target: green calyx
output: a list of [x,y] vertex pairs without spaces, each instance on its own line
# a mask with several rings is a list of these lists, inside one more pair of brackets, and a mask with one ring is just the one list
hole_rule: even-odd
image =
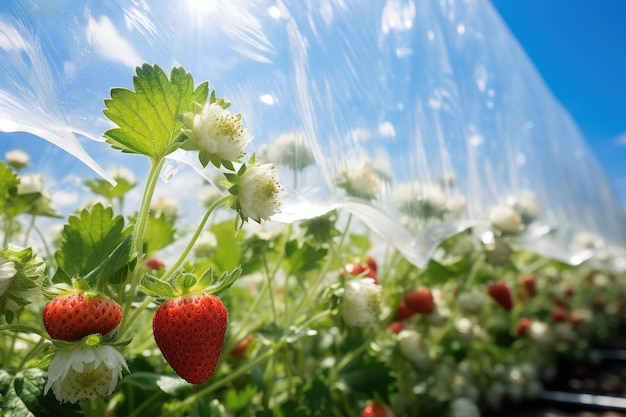
[[202,293],[203,294],[219,295],[227,291],[234,283],[241,274],[241,269],[239,266],[230,272],[225,272],[218,276],[215,275],[210,267],[199,277],[192,273],[184,272],[179,272],[168,282],[163,281],[151,275],[145,275],[141,282],[141,290],[148,295],[157,298],[164,298],[168,299],[186,295]]
[[113,331],[105,335],[95,334],[88,335],[79,340],[74,341],[52,340],[52,344],[59,350],[76,347],[78,345],[82,345],[92,347],[103,345],[113,346],[118,348],[123,347],[131,343],[132,338],[117,341],[117,331]]

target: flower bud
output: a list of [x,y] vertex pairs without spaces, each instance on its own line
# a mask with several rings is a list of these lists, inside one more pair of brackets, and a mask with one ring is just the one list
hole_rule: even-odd
[[345,285],[342,303],[341,314],[342,318],[346,325],[353,327],[371,327],[376,323],[381,306],[381,299],[382,287],[376,284],[372,278],[364,278],[357,280],[349,280]]
[[523,228],[522,219],[516,210],[510,206],[500,205],[492,208],[489,214],[489,220],[494,228],[504,233],[516,234],[521,232]]
[[280,211],[283,199],[283,188],[279,182],[277,168],[272,164],[250,165],[239,179],[237,194],[238,201],[242,215],[247,218],[250,218],[260,223],[263,220],[267,220],[274,214]]
[[17,170],[27,167],[29,165],[30,161],[29,155],[25,152],[21,150],[13,150],[5,153],[5,158],[8,165]]

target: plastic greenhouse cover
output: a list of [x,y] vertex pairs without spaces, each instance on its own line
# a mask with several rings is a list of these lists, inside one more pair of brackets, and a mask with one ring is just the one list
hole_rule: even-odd
[[[397,247],[412,263],[423,266],[440,240],[485,221],[493,206],[528,203],[540,216],[519,240],[521,245],[574,264],[589,258],[589,249],[625,245],[626,229],[624,214],[608,182],[572,119],[554,98],[491,4],[485,0],[232,0],[226,1],[66,0],[62,1],[6,0],[0,4],[0,132],[28,132],[53,143],[81,160],[98,174],[109,178],[97,160],[111,162],[111,157],[86,152],[77,137],[99,140],[110,126],[101,112],[111,87],[130,87],[135,67],[145,62],[156,63],[168,72],[172,66],[183,65],[197,81],[208,80],[219,95],[228,98],[254,134],[258,154],[277,162],[289,194],[283,212],[274,219],[287,222],[318,215],[338,207],[355,215]],[[186,163],[189,159],[181,151],[175,158]],[[169,175],[178,169],[173,162]]]

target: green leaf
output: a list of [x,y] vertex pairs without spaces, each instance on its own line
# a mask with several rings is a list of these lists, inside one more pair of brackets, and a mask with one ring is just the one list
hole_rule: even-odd
[[323,260],[327,254],[328,250],[324,248],[316,248],[304,242],[300,247],[295,239],[287,242],[285,247],[286,263],[286,269],[288,273],[294,274],[308,271],[317,268]]
[[230,273],[226,272],[222,273],[220,277],[216,281],[216,282],[206,289],[206,292],[215,295],[219,295],[227,291],[235,282],[241,274],[241,268],[237,267]]
[[132,236],[129,236],[120,243],[107,258],[88,274],[84,278],[91,288],[102,288],[107,281],[113,281],[112,277],[116,277],[119,275],[119,271],[128,271],[124,268],[131,260],[131,256]]
[[189,384],[180,378],[165,375],[161,375],[156,382],[157,386],[165,393],[172,396],[178,397],[183,396],[189,392],[190,386]]
[[9,167],[4,163],[0,161],[0,212],[3,212],[6,202],[10,197],[16,193],[16,188],[19,183],[18,175]]
[[137,185],[134,183],[130,183],[122,178],[116,178],[117,183],[115,186],[103,179],[98,178],[93,180],[85,180],[84,184],[94,193],[102,196],[109,200],[122,197]]
[[353,233],[349,235],[350,241],[350,247],[359,253],[365,253],[371,249],[372,245],[371,240],[370,242],[369,236],[362,234],[357,234]]
[[105,207],[99,203],[76,214],[70,216],[62,232],[62,239],[60,247],[55,256],[59,267],[52,280],[69,282],[72,277],[87,275],[99,266],[104,260],[108,258],[111,254],[129,234],[129,230],[124,230],[124,220],[122,216],[113,216],[113,211],[111,207]]
[[227,417],[228,415],[224,406],[217,399],[213,399],[208,405],[208,407],[202,407],[202,415],[208,417]]
[[227,407],[235,413],[236,413],[246,408],[250,403],[258,391],[258,388],[251,384],[247,384],[245,388],[241,390],[237,390],[234,388],[229,389],[224,396],[224,401]]
[[286,331],[275,322],[270,322],[258,331],[259,340],[266,345],[273,343],[271,342],[276,342],[282,338]]
[[349,392],[362,394],[366,398],[374,398],[375,394],[386,401],[389,401],[389,395],[393,392],[394,382],[395,381],[390,369],[382,362],[368,356],[356,358],[340,370],[338,387]]
[[162,281],[150,275],[145,275],[142,279],[140,288],[142,292],[143,292],[149,296],[157,298],[163,297],[166,298],[173,298],[175,295],[175,291],[169,283]]
[[[2,409],[5,417],[53,417],[61,415],[71,417],[76,417],[81,416],[79,405],[63,404],[59,403],[51,393],[44,397],[43,391],[47,378],[46,372],[37,368],[33,368],[19,372],[12,377],[8,389],[4,394],[4,400],[2,404]],[[10,374],[2,371],[2,386],[6,386],[6,382]]]
[[106,141],[113,147],[127,153],[143,154],[157,160],[175,150],[178,146],[170,146],[176,143],[183,124],[181,115],[186,112],[193,111],[197,103],[204,105],[208,96],[208,82],[201,83],[195,90],[192,75],[181,67],[173,68],[169,80],[160,66],[144,64],[136,69],[136,74],[133,78],[134,91],[122,88],[112,88],[111,99],[106,99],[104,114],[120,127],[105,132]]
[[233,220],[228,220],[210,227],[210,230],[215,236],[219,243],[212,259],[211,258],[211,263],[214,267],[214,272],[218,274],[227,271],[231,271],[240,265],[241,251],[237,237],[234,232],[234,224]]
[[316,378],[307,385],[304,395],[308,408],[309,409],[314,412],[324,412],[324,415],[331,415],[332,405],[332,398],[330,389],[326,383],[318,378]]
[[148,222],[146,228],[146,232],[144,236],[144,249],[147,258],[161,249],[169,245],[175,241],[175,235],[176,231],[174,221],[166,218],[165,216],[160,216],[156,217],[151,214],[148,219]]
[[11,302],[22,307],[30,303],[33,298],[34,292],[38,293],[42,283],[46,277],[46,266],[44,260],[35,253],[30,247],[24,248],[13,246],[9,246],[0,250],[0,257],[10,261],[14,262],[16,273],[12,279],[10,284],[0,299],[0,312],[5,315],[9,324],[13,319],[13,310],[4,308]]

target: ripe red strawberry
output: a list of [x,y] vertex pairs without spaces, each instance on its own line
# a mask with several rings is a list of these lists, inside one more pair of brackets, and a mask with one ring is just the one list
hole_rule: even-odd
[[166,360],[180,377],[193,384],[199,384],[208,380],[214,372],[223,347],[228,318],[228,313],[220,299],[213,295],[197,294],[181,296],[167,300],[158,308],[153,317],[153,332],[156,343]]
[[386,417],[389,415],[388,414],[385,407],[379,403],[374,402],[366,406],[363,410],[361,414],[361,417]]
[[398,320],[400,321],[395,321],[391,323],[387,327],[389,331],[395,334],[399,333],[406,327],[406,323],[404,321]]
[[527,335],[528,331],[531,326],[532,322],[531,319],[527,318],[521,318],[518,323],[517,328],[517,333],[518,337],[524,337]]
[[155,258],[151,258],[145,261],[145,263],[147,267],[153,270],[159,270],[165,268],[165,264],[161,259]]
[[241,358],[245,356],[248,349],[248,348],[254,339],[253,335],[249,335],[243,339],[236,345],[230,350],[230,356],[234,358]]
[[554,309],[552,313],[552,320],[557,323],[566,321],[568,318],[568,310],[560,306]]
[[371,268],[368,264],[364,263],[357,263],[351,264],[346,265],[346,269],[352,276],[356,276],[364,274],[364,277],[372,278],[377,285],[379,282],[377,276],[376,270]]
[[489,285],[488,290],[488,294],[503,308],[507,311],[510,311],[513,307],[513,301],[509,285],[504,281],[496,281]]
[[52,339],[67,341],[75,341],[92,334],[99,334],[104,335],[113,331],[120,323],[122,316],[121,306],[113,300],[100,295],[90,295],[80,292],[70,294],[54,298],[43,308],[43,320],[45,328]]
[[571,313],[570,318],[570,323],[575,327],[579,326],[582,322],[583,318],[581,314],[579,312],[575,311]]
[[533,275],[527,274],[529,275],[524,275],[520,278],[520,282],[526,291],[528,295],[528,296],[533,297],[537,294],[536,285],[535,279]]
[[374,257],[373,258],[370,254],[367,258],[367,264],[372,271],[377,272],[377,268],[378,268],[377,262]]
[[595,298],[593,302],[593,307],[597,310],[603,310],[607,304],[606,299],[600,296],[599,296]]
[[404,303],[397,306],[396,311],[397,316],[401,318],[402,319],[407,319],[415,315],[417,313],[408,307]]
[[432,294],[429,288],[425,287],[421,287],[416,290],[408,292],[404,294],[404,302],[408,308],[417,313],[429,315],[434,311],[434,299]]

